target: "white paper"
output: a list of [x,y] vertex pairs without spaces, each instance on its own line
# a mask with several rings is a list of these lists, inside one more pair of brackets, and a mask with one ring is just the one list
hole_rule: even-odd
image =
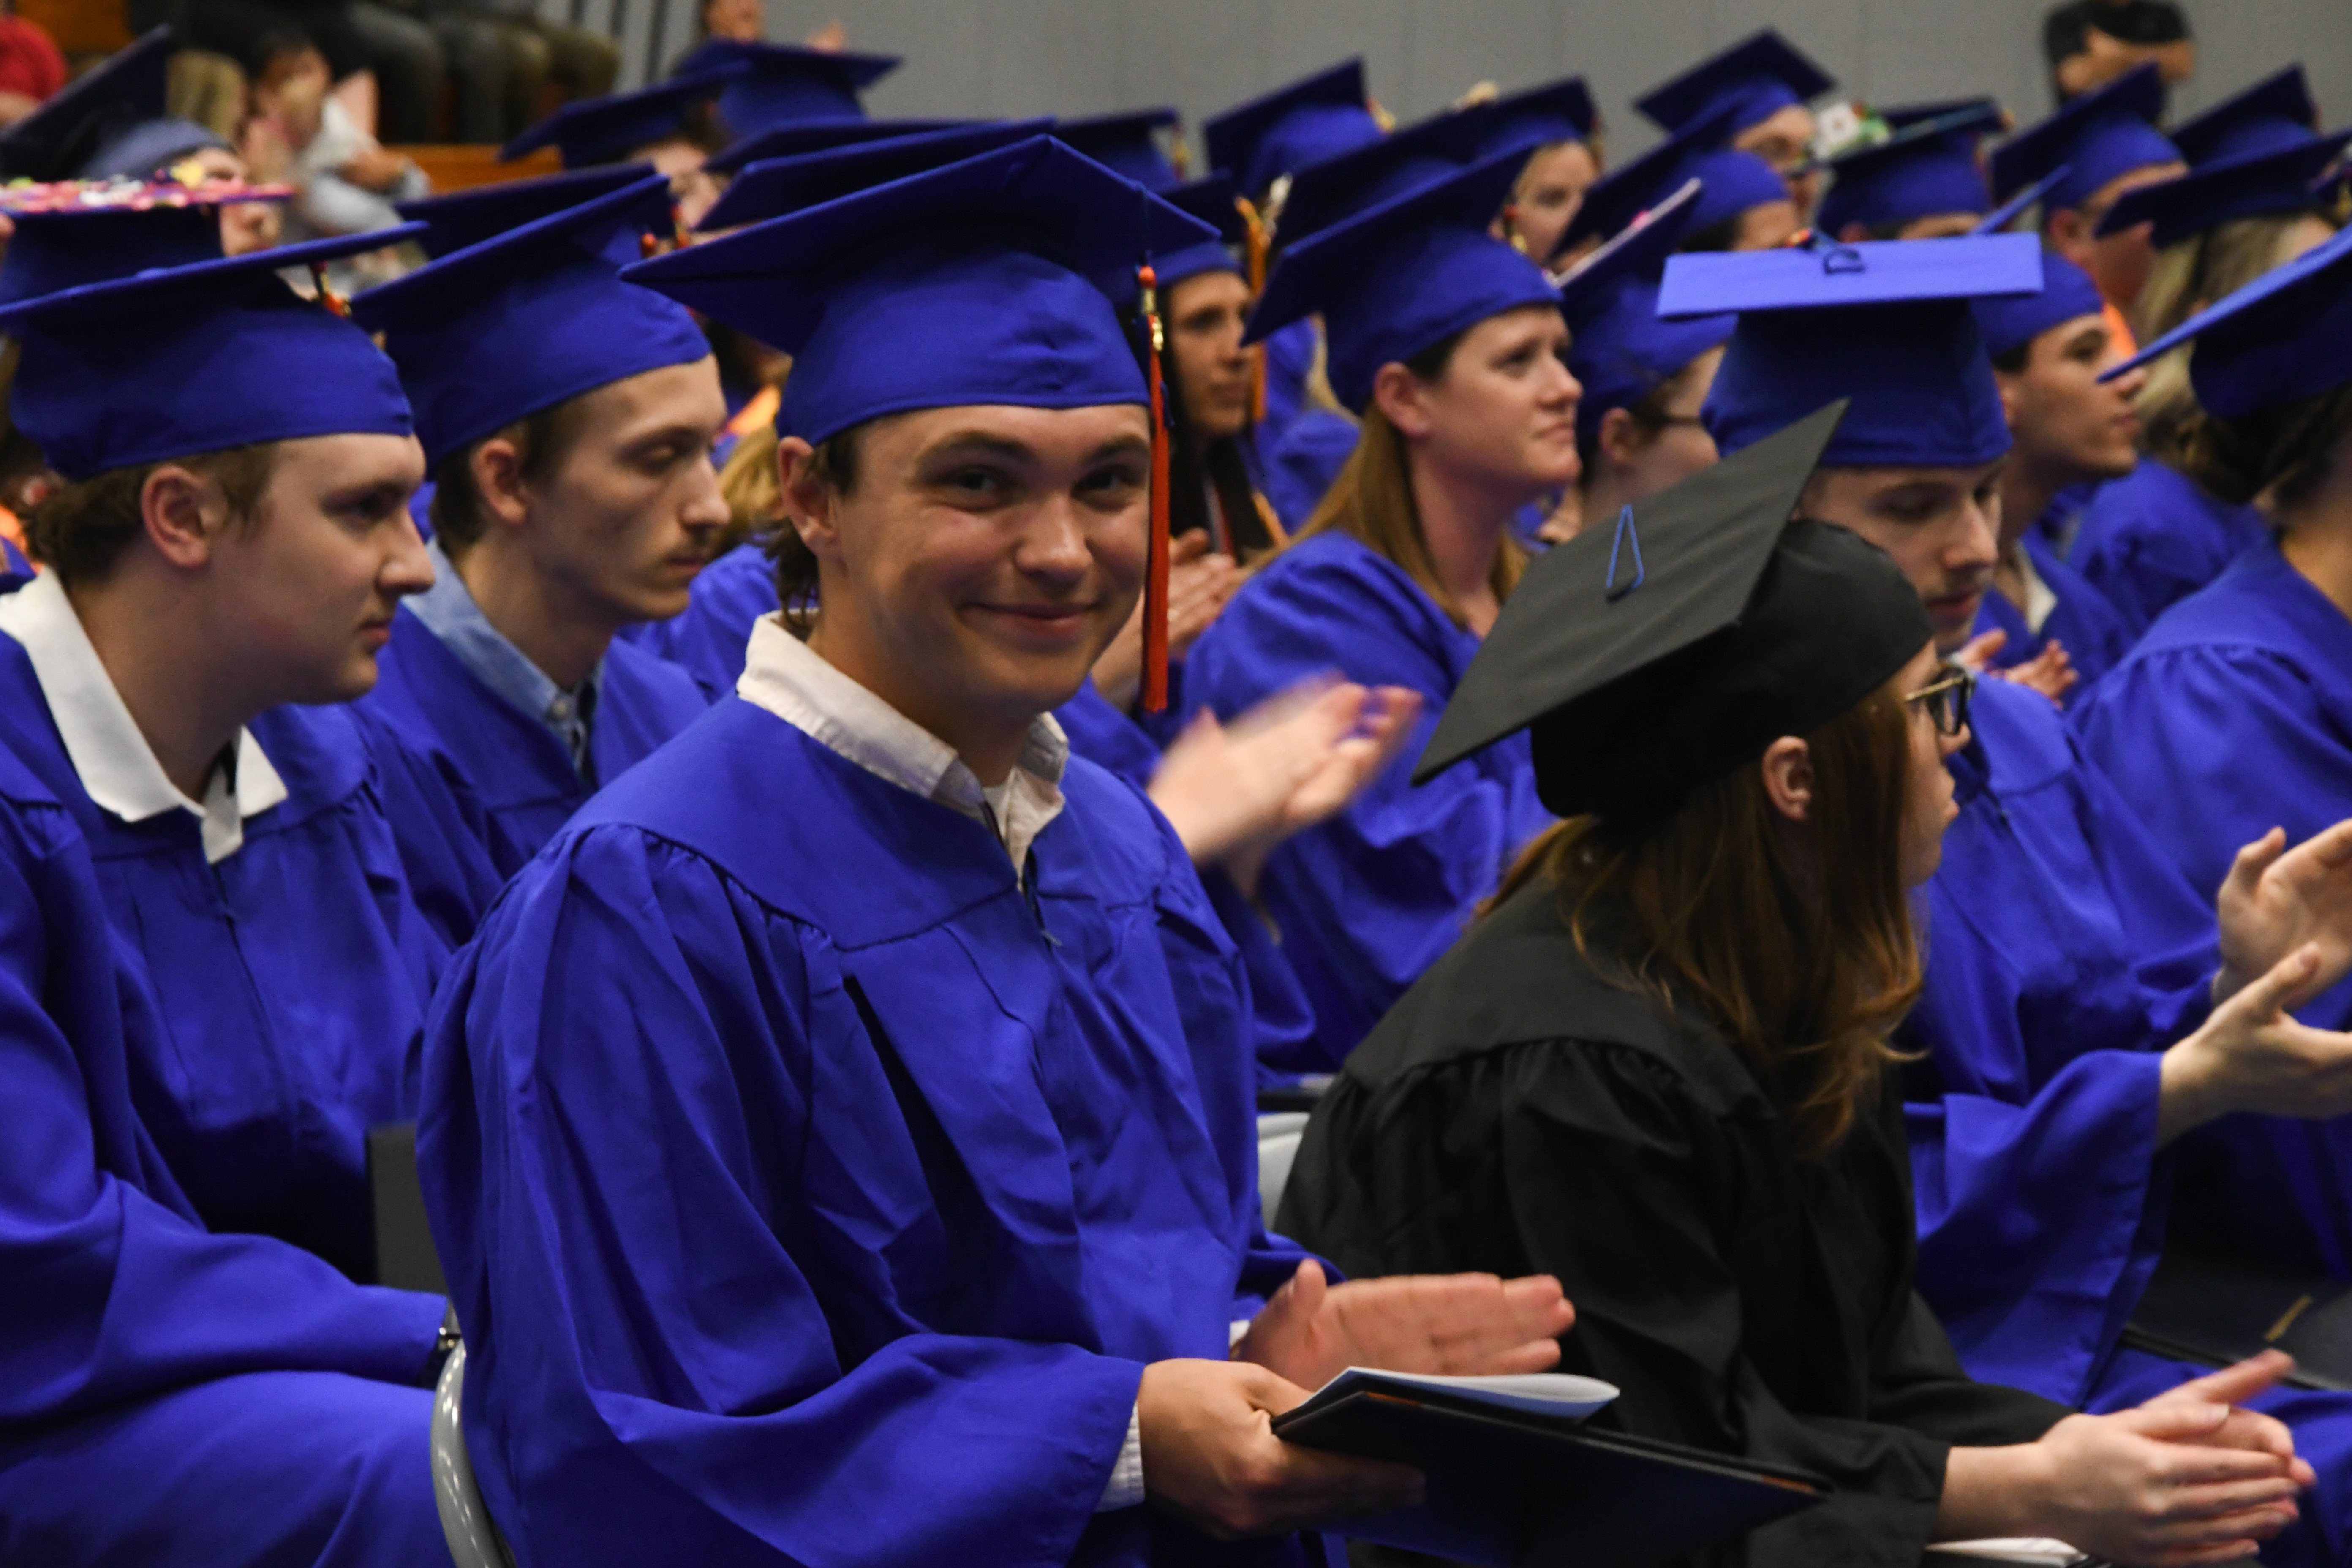
[[1397,1383],[1439,1390],[1496,1406],[1582,1420],[1617,1397],[1620,1390],[1602,1381],[1572,1374],[1549,1373],[1480,1376],[1454,1376],[1400,1373],[1352,1367],[1327,1386],[1327,1390],[1353,1376],[1377,1377]]
[[2089,1561],[2083,1553],[2065,1542],[2053,1539],[2014,1538],[1931,1544],[1929,1552],[2027,1568],[2066,1568]]

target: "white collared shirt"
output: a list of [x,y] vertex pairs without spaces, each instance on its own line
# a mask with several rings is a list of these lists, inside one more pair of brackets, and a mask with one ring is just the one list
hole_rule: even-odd
[[1059,785],[1070,756],[1067,739],[1050,713],[1034,720],[1013,770],[1002,785],[985,788],[950,747],[836,668],[787,630],[772,613],[756,623],[748,647],[746,667],[737,685],[738,696],[771,712],[874,775],[991,826],[1003,846],[1018,877],[1024,876],[1030,847],[1066,804]]
[[2030,632],[2038,636],[2057,606],[2058,596],[2039,574],[2031,552],[2020,546],[2016,552],[2015,565],[2021,578],[2025,596],[2023,617]]
[[194,801],[172,783],[123,701],[78,617],[57,573],[52,569],[0,601],[0,631],[23,645],[81,786],[97,805],[129,823],[142,822],[178,808],[199,818],[207,862],[216,864],[242,847],[245,821],[285,801],[286,785],[248,730],[238,730],[233,769],[216,763],[207,779],[204,802]]

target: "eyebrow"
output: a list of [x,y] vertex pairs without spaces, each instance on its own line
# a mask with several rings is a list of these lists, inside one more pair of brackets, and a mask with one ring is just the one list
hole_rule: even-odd
[[927,466],[947,457],[967,455],[986,455],[1023,463],[1034,462],[1036,455],[1027,444],[1012,438],[982,431],[971,430],[954,433],[941,438],[924,449],[917,459],[918,468]]

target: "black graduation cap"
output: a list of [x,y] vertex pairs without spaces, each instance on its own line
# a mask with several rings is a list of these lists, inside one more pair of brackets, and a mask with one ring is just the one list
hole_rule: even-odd
[[1530,564],[1448,704],[1414,774],[1418,783],[1520,730],[1529,730],[1539,798],[1560,817],[1669,808],[1689,789],[1756,758],[1780,735],[1803,735],[1853,706],[1928,646],[1934,630],[1916,590],[1889,556],[1854,532],[1791,515],[1847,406],[1842,401],[1649,499],[1598,520]]

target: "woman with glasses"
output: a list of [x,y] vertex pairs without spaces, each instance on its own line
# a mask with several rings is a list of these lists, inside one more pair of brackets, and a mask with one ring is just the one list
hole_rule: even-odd
[[[1837,416],[1832,410],[1553,551],[1507,608],[1419,767],[1427,777],[1525,730],[1541,798],[1564,819],[1524,855],[1487,913],[1357,1049],[1310,1122],[1277,1224],[1354,1274],[1534,1266],[1557,1274],[1578,1305],[1560,1363],[1622,1391],[1592,1419],[1602,1427],[1802,1469],[1835,1483],[1825,1503],[1747,1536],[1743,1564],[1914,1564],[1935,1540],[2047,1535],[2123,1563],[2222,1561],[2281,1532],[2309,1475],[2278,1422],[2227,1407],[2278,1377],[2284,1357],[2245,1363],[2121,1415],[2088,1417],[2022,1390],[1971,1381],[1912,1281],[1915,1254],[1895,1027],[1922,984],[1910,895],[1934,869],[1958,804],[1945,762],[1965,741],[1970,676],[1941,663],[1931,621],[1898,564],[1850,531],[1790,516]],[[2223,1012],[2233,1034],[2287,1029],[2276,976]]]

